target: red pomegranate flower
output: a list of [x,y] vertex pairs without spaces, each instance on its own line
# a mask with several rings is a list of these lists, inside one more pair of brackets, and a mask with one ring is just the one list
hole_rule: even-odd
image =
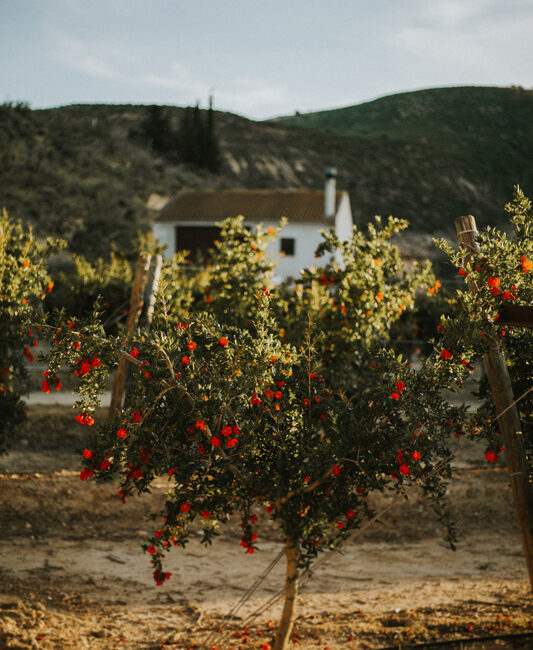
[[522,265],[522,272],[525,272],[524,273],[533,269],[533,262],[527,259],[528,258],[524,255],[520,258],[520,262]]

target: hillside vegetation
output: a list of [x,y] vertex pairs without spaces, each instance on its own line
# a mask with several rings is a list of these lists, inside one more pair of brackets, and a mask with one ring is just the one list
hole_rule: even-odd
[[[57,234],[67,239],[72,249],[93,258],[112,249],[132,250],[137,230],[149,228],[155,214],[146,205],[152,195],[169,198],[184,188],[322,188],[324,166],[338,167],[338,187],[349,190],[355,222],[365,224],[375,213],[408,218],[415,232],[433,234],[452,231],[455,217],[472,212],[485,224],[505,224],[503,206],[511,197],[513,184],[520,184],[527,194],[533,194],[533,92],[515,88],[447,88],[400,94],[347,108],[257,122],[229,113],[215,113],[215,132],[218,139],[221,164],[216,174],[183,161],[179,150],[162,153],[153,151],[141,128],[150,107],[126,105],[83,105],[41,110],[10,104],[0,106],[0,202],[12,214],[34,225],[39,235]],[[183,114],[183,108],[163,107],[172,127],[177,130]]]

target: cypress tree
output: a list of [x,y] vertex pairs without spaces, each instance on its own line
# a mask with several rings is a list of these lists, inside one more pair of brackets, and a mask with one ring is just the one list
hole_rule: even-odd
[[141,131],[146,141],[147,148],[160,153],[166,153],[170,148],[173,134],[169,119],[161,106],[153,105],[148,107],[146,116],[141,126]]
[[218,143],[215,136],[214,123],[213,98],[210,95],[209,103],[209,107],[206,118],[205,141],[205,153],[204,164],[210,171],[215,172],[219,169],[220,164],[220,160]]
[[197,104],[194,108],[189,107],[185,109],[180,122],[176,139],[180,150],[180,158],[185,162],[209,169],[210,171],[215,172],[219,169],[220,163],[219,149],[215,134],[214,123],[214,112],[212,106],[212,99],[211,97],[209,109],[204,115]]

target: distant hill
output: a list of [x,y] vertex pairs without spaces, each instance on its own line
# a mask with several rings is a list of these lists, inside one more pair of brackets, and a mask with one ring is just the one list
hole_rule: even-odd
[[458,137],[486,138],[515,128],[524,134],[531,128],[530,122],[533,109],[533,91],[517,87],[472,87],[439,88],[395,94],[357,105],[341,108],[277,118],[277,123],[339,133],[374,137],[385,135],[395,139],[410,140],[426,139],[441,142]]
[[[411,182],[419,183],[420,199],[407,206],[403,195],[397,196],[397,188],[385,188],[386,195],[392,191],[399,200],[398,207],[403,214],[411,213],[416,203],[420,214],[426,214],[432,226],[438,226],[440,221],[431,216],[431,205],[444,218],[444,194],[448,193],[449,216],[467,212],[475,213],[480,219],[495,223],[512,185],[519,183],[528,194],[533,190],[533,92],[519,87],[504,88],[486,87],[457,87],[432,89],[393,95],[355,106],[278,118],[275,122],[286,126],[302,127],[322,132],[356,136],[376,142],[389,142],[391,155],[386,157],[385,162],[400,161],[402,144],[418,148],[417,154],[406,156],[405,163],[412,171]],[[414,216],[414,224],[421,228],[423,221]]]
[[[256,122],[229,113],[215,112],[215,130],[220,144],[221,168],[216,174],[180,161],[179,142],[174,151],[157,154],[142,135],[141,125],[150,110],[144,106],[77,105],[44,110],[32,110],[23,105],[0,105],[0,203],[12,214],[34,225],[38,233],[65,236],[72,248],[94,258],[112,248],[129,249],[138,229],[149,228],[154,215],[153,207],[185,188],[322,188],[324,167],[337,166],[339,188],[349,190],[355,221],[364,225],[375,213],[408,218],[415,232],[432,234],[453,232],[453,220],[463,214],[475,214],[481,224],[505,224],[504,204],[511,199],[513,184],[520,184],[526,193],[533,196],[533,92],[517,88],[471,88],[438,89],[399,94],[352,107]],[[181,120],[184,108],[162,107],[175,130]]]

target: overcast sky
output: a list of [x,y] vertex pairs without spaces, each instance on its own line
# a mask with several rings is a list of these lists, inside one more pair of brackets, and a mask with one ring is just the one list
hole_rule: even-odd
[[533,88],[533,0],[242,0],[0,0],[0,101],[27,101],[35,108],[77,103],[128,103],[190,105],[198,101],[205,107],[210,90],[214,89],[215,107],[259,119],[280,115],[353,104],[400,91],[455,85],[520,85]]

